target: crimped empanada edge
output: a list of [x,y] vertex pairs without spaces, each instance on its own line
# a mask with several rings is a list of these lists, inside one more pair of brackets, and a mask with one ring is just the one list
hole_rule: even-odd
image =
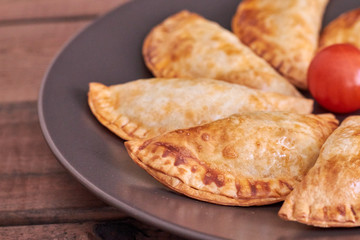
[[[311,217],[303,215],[295,214],[294,215],[294,211],[297,207],[295,203],[292,200],[291,203],[285,202],[279,211],[278,216],[283,219],[289,221],[294,221],[302,223],[307,225],[325,228],[334,227],[353,227],[360,226],[360,220],[350,221],[351,220],[345,221],[340,221],[332,219],[328,217],[323,217],[330,215],[335,212],[336,213],[342,212],[341,214],[347,213],[351,213],[352,217],[357,217],[352,205],[349,209],[343,208],[344,206],[323,207],[320,212],[322,212],[324,216],[315,216]],[[301,209],[305,210],[305,206]],[[299,212],[305,212],[304,210]],[[347,217],[349,216],[344,216]]]
[[92,113],[96,117],[99,122],[121,138],[125,140],[129,140],[140,139],[144,138],[148,134],[147,130],[135,123],[130,121],[126,116],[118,116],[114,114],[115,109],[111,106],[111,102],[106,100],[110,99],[105,97],[100,96],[107,93],[109,87],[106,86],[100,83],[93,82],[89,84],[88,100],[88,104]]
[[[314,165],[308,172],[302,181],[286,198],[278,214],[282,219],[290,221],[296,221],[308,225],[325,228],[334,227],[353,227],[360,226],[360,219],[358,215],[360,207],[357,203],[353,204],[340,201],[344,204],[337,203],[332,205],[332,201],[324,197],[327,200],[316,200],[310,196],[311,194],[316,187],[312,184],[318,182],[314,180],[314,176],[319,176],[319,169],[321,165]],[[360,116],[350,116],[345,119],[339,127],[335,129],[333,134],[341,135],[346,138],[343,134],[341,127],[343,126],[348,128],[350,123],[350,129],[351,127],[351,121],[360,119]],[[320,116],[331,119],[331,114],[320,114]],[[317,161],[323,161],[321,151]],[[331,146],[324,143],[323,148]],[[309,183],[312,190],[307,189]],[[330,135],[327,141],[329,141],[333,135]],[[309,194],[305,197],[304,199],[303,194]],[[332,184],[327,187],[333,188]],[[337,159],[337,161],[341,161],[341,159]]]
[[346,30],[347,29],[352,27],[356,22],[356,21],[360,21],[360,8],[357,8],[344,13],[339,16],[328,24],[323,30],[320,35],[319,42],[319,46],[318,51],[319,51],[328,46],[334,44],[339,43],[341,42],[335,42],[334,43],[333,38],[338,36],[338,31]]
[[156,64],[152,60],[158,56],[156,53],[155,55],[153,54],[157,52],[157,48],[155,44],[155,47],[153,43],[154,39],[154,35],[153,32],[156,31],[159,26],[155,26],[145,38],[143,43],[142,52],[143,57],[145,64],[150,71],[151,71],[154,76],[160,77],[161,75],[161,71],[157,71]]
[[[266,205],[276,203],[284,200],[286,196],[279,198],[257,198],[249,199],[245,198],[243,199],[239,198],[239,199],[230,198],[224,195],[214,194],[213,193],[194,188],[185,184],[179,179],[175,177],[169,176],[161,172],[149,167],[144,164],[144,169],[151,175],[156,179],[163,184],[176,192],[179,192],[189,197],[199,200],[221,205],[238,206],[242,206],[246,207],[247,206]],[[172,183],[175,181],[179,181],[175,187]]]
[[[126,141],[125,146],[129,155],[133,160],[133,161],[161,183],[174,191],[195,199],[203,201],[217,204],[221,205],[240,206],[255,206],[266,205],[276,203],[284,200],[288,194],[283,194],[283,195],[275,190],[269,190],[279,195],[279,197],[255,197],[251,198],[247,197],[241,198],[233,198],[220,194],[215,194],[211,192],[203,190],[198,189],[190,186],[186,184],[180,179],[176,177],[168,175],[143,163],[136,153],[139,149],[138,145],[139,141]],[[276,185],[286,186],[288,193],[291,192],[294,186],[293,186],[285,181],[279,180]],[[146,141],[151,141],[151,139],[147,139],[141,146],[146,145]],[[173,182],[176,182],[176,186],[174,186]],[[258,192],[258,194],[262,195],[262,192]],[[257,183],[262,182],[254,180]]]
[[279,73],[287,79],[290,83],[299,88],[305,90],[307,89],[307,85],[306,74],[307,69],[302,69],[293,67],[294,65],[290,59],[284,59],[280,57],[276,53],[266,50],[274,48],[273,46],[265,44],[264,41],[261,41],[261,35],[253,32],[254,31],[247,31],[247,34],[245,35],[240,34],[239,26],[238,22],[239,14],[237,10],[232,20],[231,27],[234,34],[238,37],[240,41],[246,45],[260,57],[264,59]]
[[[145,64],[148,68],[153,74],[154,76],[159,77],[164,77],[163,70],[164,72],[164,68],[157,65],[156,58],[160,58],[161,54],[156,54],[159,52],[157,48],[161,47],[164,40],[163,36],[168,34],[164,29],[164,24],[178,24],[182,19],[186,19],[190,15],[195,14],[185,10],[183,10],[171,16],[170,16],[160,23],[151,29],[151,30],[147,35],[144,40],[142,48],[142,53],[144,60]],[[169,73],[167,73],[165,77],[169,77]],[[163,37],[158,37],[159,33]],[[172,76],[175,77],[177,76]]]
[[[173,71],[173,69],[165,62],[157,61],[157,59],[162,59],[162,55],[161,51],[158,51],[164,41],[164,36],[169,34],[165,29],[165,25],[174,25],[175,27],[185,20],[190,16],[197,16],[203,19],[203,17],[195,13],[183,10],[171,16],[170,16],[158,25],[153,28],[145,38],[142,49],[142,54],[146,65],[153,75],[157,77],[177,77],[177,73]],[[299,97],[304,97],[290,82],[287,91],[289,93],[279,93],[290,96]],[[241,83],[229,81],[230,80],[222,80],[224,81],[238,84],[242,84]],[[289,82],[289,79],[284,79],[285,82]],[[260,57],[259,57],[262,61],[266,61]],[[271,67],[268,62],[269,67]],[[278,75],[281,76],[281,74]]]

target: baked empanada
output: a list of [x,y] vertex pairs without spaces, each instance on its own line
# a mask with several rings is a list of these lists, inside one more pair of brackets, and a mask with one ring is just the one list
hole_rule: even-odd
[[349,227],[360,226],[359,212],[360,210],[360,115],[346,118],[337,130],[331,134],[322,147],[319,157],[314,165],[309,171],[302,181],[286,199],[282,207],[279,212],[279,216],[285,219],[321,227]]
[[285,112],[246,112],[239,115],[233,115],[227,118],[192,128],[173,131],[157,137],[145,140],[135,140],[126,142],[125,145],[132,159],[156,179],[173,190],[197,199],[219,204],[244,206],[269,204],[283,200],[313,165],[318,156],[319,150],[323,143],[337,125],[337,121],[332,114],[320,115],[303,115]]
[[313,57],[318,45],[318,38],[324,11],[329,0],[293,0],[289,1],[279,0],[244,0],[239,5],[232,22],[232,27],[233,31],[243,43],[247,45],[257,54],[266,60],[292,83],[298,87],[303,89],[307,89],[307,69]]
[[206,123],[244,111],[275,110],[308,113],[312,112],[313,100],[302,98],[286,96],[280,94],[264,92],[239,85],[210,79],[148,79],[135,81],[108,87],[99,83],[90,83],[90,89],[88,95],[88,100],[90,108],[99,121],[123,139],[147,138],[156,136],[165,132],[181,128],[186,128]]
[[320,49],[333,44],[342,43],[348,43],[352,44],[360,49],[360,8],[358,8],[343,14],[328,24],[323,31],[320,36],[320,40],[319,47]]
[[146,64],[156,77],[177,78],[210,78],[245,85],[249,87],[291,96],[301,96],[294,86],[293,86],[279,74],[265,61],[255,54],[238,40],[236,36],[216,23],[208,20],[196,14],[186,11],[182,11],[172,16],[171,16],[157,26],[153,28],[144,41],[143,50],[143,54]]

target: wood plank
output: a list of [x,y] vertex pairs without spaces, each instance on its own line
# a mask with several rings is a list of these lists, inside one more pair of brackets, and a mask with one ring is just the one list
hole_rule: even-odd
[[129,0],[55,0],[16,0],[0,0],[0,24],[9,24],[19,22],[19,23],[24,22],[18,20],[23,20],[51,18],[63,18],[77,16],[87,16],[93,18],[129,1]]
[[0,213],[5,215],[1,219],[0,230],[2,226],[12,226],[33,225],[46,224],[69,223],[74,223],[88,221],[93,221],[116,220],[121,219],[128,216],[124,213],[112,207],[108,206],[102,206],[104,207],[88,208],[78,208],[48,209],[32,210],[0,212]]
[[0,162],[0,225],[10,225],[81,221],[89,219],[99,220],[106,219],[115,219],[125,215],[114,208],[109,207],[102,201],[97,198],[78,182],[59,164],[45,142],[41,132],[38,120],[36,108],[37,104],[35,102],[29,102],[5,104],[0,104],[0,154],[2,158]]
[[0,226],[33,224],[48,223],[71,222],[79,222],[91,219],[95,220],[116,219],[126,216],[122,212],[112,207],[110,207],[91,193],[66,172],[63,173],[38,175],[20,175],[0,177]]
[[[28,175],[0,176],[0,200],[1,198],[0,212],[11,211],[20,211],[31,210],[73,208],[79,208],[83,207],[87,208],[92,207],[101,207],[105,204],[93,195],[72,177],[67,172],[57,173],[48,174]],[[4,217],[4,214],[0,214],[0,219]]]
[[185,239],[142,223],[130,218],[127,218],[117,221],[96,222],[94,221],[81,223],[65,224],[55,224],[39,225],[27,226],[5,227],[0,227],[0,233],[1,239],[5,240],[16,239],[20,240],[25,239],[41,239],[45,240],[49,239],[87,239],[91,240],[110,239],[117,239],[130,240],[134,239],[141,240],[157,239],[180,240]]
[[[86,189],[71,176],[59,165],[50,151],[41,135],[36,110],[36,102],[22,102],[18,103],[0,104],[0,149],[0,153],[3,157],[0,163],[0,226],[8,226],[31,225],[22,227],[0,227],[0,236],[4,239],[43,239],[53,239],[54,236],[65,237],[75,236],[79,239],[89,233],[82,224],[66,224],[35,226],[39,224],[60,223],[75,223],[87,221],[120,220],[128,215],[104,203]],[[116,234],[121,237],[126,236],[121,234],[130,234],[130,236],[142,237],[143,229],[122,222],[107,222],[94,225],[91,229],[96,229],[98,235],[104,239],[110,234]],[[169,235],[152,227],[152,232],[146,231],[145,236],[152,236],[144,239],[150,239],[161,234],[162,239],[171,239]],[[118,229],[131,232],[123,232]],[[140,222],[136,224],[143,226]]]
[[[65,22],[46,22],[35,24],[10,25],[8,26],[0,25],[0,83],[2,87],[0,90],[1,97],[0,102],[6,102],[36,100],[37,99],[41,81],[52,60],[66,42],[77,32],[93,21],[81,18],[76,21]],[[75,1],[69,0],[55,0],[51,1],[45,0],[34,0],[30,1],[26,0],[0,0],[0,18],[8,19],[13,16],[24,19],[29,18],[53,16],[71,16],[79,14],[94,14],[102,13],[115,6],[122,4],[129,0],[79,0]]]
[[4,227],[0,228],[0,235],[3,240],[11,240],[16,239],[20,240],[25,239],[41,239],[45,240],[56,239],[83,239],[81,240],[90,239],[95,240],[100,239],[93,234],[94,223],[88,222],[87,223],[71,224],[63,224],[41,225],[30,226],[8,227]]
[[0,177],[19,175],[31,175],[38,174],[59,173],[65,171],[55,158],[45,141],[40,128],[37,112],[37,102],[24,102],[22,103],[0,104],[0,154],[1,158],[0,165]]
[[91,21],[79,21],[75,22],[71,22],[49,23],[0,27],[0,85],[2,86],[0,89],[1,102],[35,101],[37,99],[41,81],[52,60],[66,41],[78,31],[86,26]]

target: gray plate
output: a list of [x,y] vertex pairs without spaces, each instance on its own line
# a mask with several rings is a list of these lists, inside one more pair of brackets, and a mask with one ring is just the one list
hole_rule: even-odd
[[[331,236],[353,237],[360,234],[360,229],[319,229],[292,222],[283,221],[276,214],[282,204],[259,207],[232,207],[220,206],[191,199],[168,190],[150,176],[130,159],[121,140],[101,125],[90,112],[87,103],[88,82],[101,82],[107,85],[122,83],[140,78],[152,77],[143,62],[141,54],[142,41],[151,28],[168,16],[185,8],[198,13],[209,19],[216,21],[226,28],[230,28],[230,22],[239,0],[136,0],[109,13],[81,32],[66,46],[53,63],[43,82],[39,99],[39,114],[41,126],[48,143],[60,162],[83,184],[95,194],[110,204],[123,210],[134,217],[151,224],[186,237],[209,239],[226,238],[235,239],[301,239],[311,237],[326,239]],[[325,23],[337,16],[343,11],[360,6],[360,2],[356,0],[346,0],[338,1],[332,0],[325,17]],[[316,105],[317,112],[324,111]]]

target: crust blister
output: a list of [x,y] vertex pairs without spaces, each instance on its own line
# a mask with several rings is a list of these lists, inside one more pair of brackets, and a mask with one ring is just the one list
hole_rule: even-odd
[[358,186],[360,186],[360,160],[359,156],[360,148],[360,116],[353,116],[345,119],[341,125],[331,134],[322,147],[319,157],[314,167],[310,169],[308,173],[303,180],[286,199],[282,207],[279,212],[279,216],[287,220],[296,221],[306,224],[321,227],[351,227],[360,226],[359,212],[360,208],[360,201],[358,195]]
[[279,0],[273,1],[265,0],[244,0],[239,5],[232,22],[232,29],[242,42],[247,45],[257,54],[266,60],[292,83],[299,88],[306,89],[307,87],[306,75],[308,66],[317,48],[318,40],[318,35],[320,30],[323,13],[327,4],[328,0],[307,0],[285,1]]
[[[271,204],[284,200],[287,195],[293,190],[293,186],[298,182],[293,179],[283,179],[279,180],[267,179],[260,179],[254,180],[245,178],[234,181],[235,177],[230,175],[222,180],[226,182],[226,192],[218,191],[214,185],[215,183],[208,187],[200,188],[193,187],[192,181],[188,182],[183,178],[175,177],[180,173],[175,173],[171,174],[167,168],[157,169],[150,166],[141,161],[137,156],[140,147],[132,142],[126,142],[125,145],[131,158],[141,167],[147,171],[153,177],[166,186],[175,191],[196,199],[221,205],[242,206],[251,206]],[[202,169],[204,166],[200,164],[198,165],[193,165],[192,168],[197,167],[197,171],[201,171],[206,172],[199,178],[204,179],[208,173],[206,169]],[[166,154],[166,149],[160,154],[162,155]],[[183,174],[186,170],[180,170]],[[221,183],[221,188],[225,183]]]
[[210,79],[158,79],[139,80],[108,87],[99,83],[91,83],[88,95],[89,105],[93,113],[101,123],[123,139],[142,139],[151,137],[180,128],[184,128],[210,122],[239,112],[257,110],[270,111],[274,110],[304,113],[310,113],[313,108],[313,100],[260,91],[243,86]]
[[208,20],[196,14],[185,10],[167,18],[161,23],[153,28],[150,33],[146,36],[143,46],[143,55],[146,64],[156,77],[211,78],[244,85],[249,87],[271,92],[275,92],[290,96],[301,96],[297,89],[278,73],[264,60],[256,55],[246,46],[239,41],[236,36],[216,23]]
[[[148,140],[139,140],[126,142],[125,145],[132,159],[140,166],[165,185],[178,192],[200,200],[226,205],[237,205],[241,206],[262,205],[282,201],[290,192],[312,165],[322,144],[326,138],[337,125],[337,120],[329,115],[319,116],[307,116],[285,113],[252,113],[232,116],[215,122],[192,128],[174,131]],[[252,135],[256,139],[261,136],[266,144],[261,147],[255,142],[248,146],[249,139],[247,134]],[[299,124],[299,128],[290,130],[286,118],[294,119],[294,125]],[[231,151],[235,154],[223,153],[228,146],[237,146]],[[279,135],[280,132],[290,139],[288,141]],[[252,160],[252,155],[259,156]],[[252,147],[260,149],[253,151]],[[270,165],[279,167],[271,168]],[[278,154],[274,157],[274,151]]]

